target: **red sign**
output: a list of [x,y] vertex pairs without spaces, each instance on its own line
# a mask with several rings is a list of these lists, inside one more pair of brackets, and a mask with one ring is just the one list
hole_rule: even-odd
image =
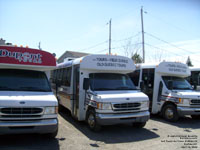
[[34,49],[20,47],[4,46],[0,46],[0,65],[1,63],[6,64],[15,64],[23,65],[46,66],[56,66],[56,62],[55,57],[51,54],[45,51]]

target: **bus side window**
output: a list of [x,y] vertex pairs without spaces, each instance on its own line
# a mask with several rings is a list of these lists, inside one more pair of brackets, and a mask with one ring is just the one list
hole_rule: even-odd
[[142,79],[144,83],[144,93],[148,95],[149,99],[152,100],[153,94],[154,80],[154,71],[156,70],[152,69],[143,69],[142,72]]
[[67,69],[67,76],[66,80],[67,78],[66,82],[66,86],[70,86],[71,84],[71,79],[72,67],[68,68]]
[[57,80],[60,85],[62,85],[62,76],[63,72],[62,74],[63,70],[64,69],[58,69],[57,72]]
[[56,83],[57,77],[57,69],[53,71],[53,78],[52,82],[55,83]]
[[143,69],[142,72],[142,80],[144,83],[144,90],[146,91],[148,88],[148,69]]
[[64,68],[63,72],[62,75],[63,73],[62,80],[62,85],[70,87],[68,86],[70,86],[71,76],[71,67],[67,68]]

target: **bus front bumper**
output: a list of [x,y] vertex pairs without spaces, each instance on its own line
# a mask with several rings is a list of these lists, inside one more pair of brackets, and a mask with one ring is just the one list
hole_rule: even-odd
[[58,128],[58,120],[56,119],[45,119],[47,120],[30,121],[20,121],[16,122],[12,121],[0,121],[0,134],[16,134],[33,133],[39,133],[43,134],[47,133],[51,133],[55,132]]
[[181,116],[188,115],[200,115],[200,108],[196,108],[186,107],[177,107],[178,114]]
[[145,122],[149,120],[150,116],[150,115],[149,111],[143,111],[145,112],[129,113],[113,114],[106,114],[100,113],[102,114],[98,113],[96,114],[96,118],[97,122],[101,125],[108,125],[119,124],[126,123],[141,122]]

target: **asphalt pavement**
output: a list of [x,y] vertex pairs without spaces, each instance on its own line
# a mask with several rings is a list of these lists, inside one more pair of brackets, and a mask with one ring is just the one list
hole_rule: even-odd
[[145,127],[141,129],[134,128],[131,124],[127,124],[110,126],[104,126],[100,132],[96,133],[89,130],[85,122],[79,122],[73,119],[67,111],[64,111],[59,113],[59,132],[56,138],[54,139],[49,138],[43,135],[32,134],[16,135],[0,135],[0,150],[93,150],[97,149],[102,150],[106,149],[111,150],[158,150],[200,150],[200,120],[194,120],[188,116],[188,117],[181,118],[178,122],[174,123],[169,123],[159,116],[151,116],[151,119],[147,123]]

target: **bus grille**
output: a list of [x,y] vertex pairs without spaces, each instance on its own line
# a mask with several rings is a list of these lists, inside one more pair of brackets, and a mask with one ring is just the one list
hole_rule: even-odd
[[200,100],[198,99],[192,99],[190,104],[193,105],[200,105]]
[[136,110],[140,110],[141,103],[116,103],[118,104],[113,104],[113,107],[114,111],[121,111]]
[[0,108],[0,114],[1,118],[31,118],[35,117],[33,118],[41,117],[43,110],[43,108]]

